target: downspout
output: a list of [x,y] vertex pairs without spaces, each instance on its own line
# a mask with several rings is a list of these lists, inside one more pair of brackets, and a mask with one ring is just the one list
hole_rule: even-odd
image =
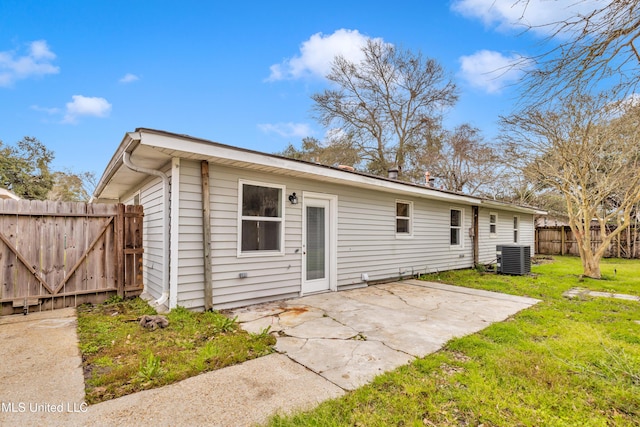
[[135,165],[131,162],[130,153],[124,151],[122,160],[125,166],[134,171],[160,177],[163,185],[163,195],[164,203],[163,218],[164,228],[162,246],[163,244],[163,258],[162,281],[162,290],[161,297],[154,302],[158,306],[162,305],[169,299],[169,272],[170,252],[169,243],[170,221],[169,207],[170,195],[170,186],[169,177],[161,171],[142,167]]

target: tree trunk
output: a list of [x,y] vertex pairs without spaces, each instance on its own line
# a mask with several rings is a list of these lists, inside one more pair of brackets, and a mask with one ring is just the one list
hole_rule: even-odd
[[600,262],[601,257],[593,254],[590,250],[584,252],[582,259],[583,269],[583,274],[584,276],[596,279],[601,279]]

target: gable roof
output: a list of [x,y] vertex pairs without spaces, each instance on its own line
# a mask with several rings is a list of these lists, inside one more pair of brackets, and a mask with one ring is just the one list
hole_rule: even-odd
[[543,213],[534,208],[492,201],[477,197],[372,175],[280,156],[232,146],[186,135],[145,128],[140,128],[126,134],[106,168],[94,192],[94,199],[101,201],[118,201],[129,193],[147,178],[146,174],[129,169],[124,163],[123,158],[124,153],[129,153],[132,162],[136,165],[149,169],[160,170],[167,167],[173,157],[193,160],[206,160],[212,163],[254,170],[297,178],[305,178],[363,188],[369,188],[401,195],[455,202],[470,205],[488,205],[499,208],[529,213]]

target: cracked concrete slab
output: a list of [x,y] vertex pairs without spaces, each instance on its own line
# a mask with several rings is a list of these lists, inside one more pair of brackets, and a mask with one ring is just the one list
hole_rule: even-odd
[[231,311],[231,315],[237,315],[242,327],[252,332],[259,332],[269,325],[277,337],[276,350],[343,389],[352,390],[369,382],[376,376],[437,350],[452,338],[471,334],[537,303],[536,299],[415,280],[408,280],[334,293],[325,293],[255,306],[255,314],[250,307]]
[[590,296],[591,297],[600,297],[607,298],[620,299],[630,301],[636,301],[640,302],[640,297],[633,295],[612,293],[606,292],[596,291],[592,291],[587,289],[581,288],[571,288],[570,290],[566,291],[563,295],[568,298],[582,298]]
[[[370,382],[374,377],[437,350],[451,338],[472,333],[534,304],[537,300],[434,283],[409,280],[404,282],[373,286],[356,290],[327,293],[238,309],[232,312],[248,331],[260,332],[269,327],[277,338],[276,350],[281,354],[273,354],[215,371],[202,374],[171,385],[130,395],[87,407],[83,402],[84,393],[81,360],[77,347],[75,310],[69,309],[0,318],[0,337],[5,345],[0,350],[5,369],[0,372],[0,397],[4,410],[0,417],[0,425],[102,426],[175,425],[177,407],[182,425],[204,425],[241,426],[264,422],[276,412],[285,413],[309,408]],[[31,412],[30,405],[64,405],[64,412],[44,410]],[[27,405],[25,413],[20,411],[21,404]]]
[[410,355],[391,349],[381,342],[373,341],[322,339],[303,339],[288,337],[278,338],[278,343],[276,349],[280,352],[285,352],[287,356],[345,390],[353,390],[371,381],[373,377],[407,363],[414,358]]
[[355,337],[359,332],[357,330],[340,323],[335,320],[328,317],[321,317],[304,321],[296,326],[286,329],[286,335],[299,338],[318,338],[344,340],[348,340]]

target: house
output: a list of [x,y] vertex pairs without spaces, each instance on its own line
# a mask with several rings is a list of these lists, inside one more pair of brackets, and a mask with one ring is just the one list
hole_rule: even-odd
[[473,267],[475,263],[491,264],[496,261],[496,244],[516,244],[530,246],[533,255],[535,209],[506,204],[339,168],[299,161],[163,131],[141,128],[125,135],[99,182],[93,201],[144,205],[144,246],[143,275],[146,294],[158,304],[173,308],[179,306],[195,309],[223,309],[327,291],[335,291],[430,272]]
[[0,199],[1,199],[21,200],[19,199],[21,198],[11,191],[7,189],[0,187]]

